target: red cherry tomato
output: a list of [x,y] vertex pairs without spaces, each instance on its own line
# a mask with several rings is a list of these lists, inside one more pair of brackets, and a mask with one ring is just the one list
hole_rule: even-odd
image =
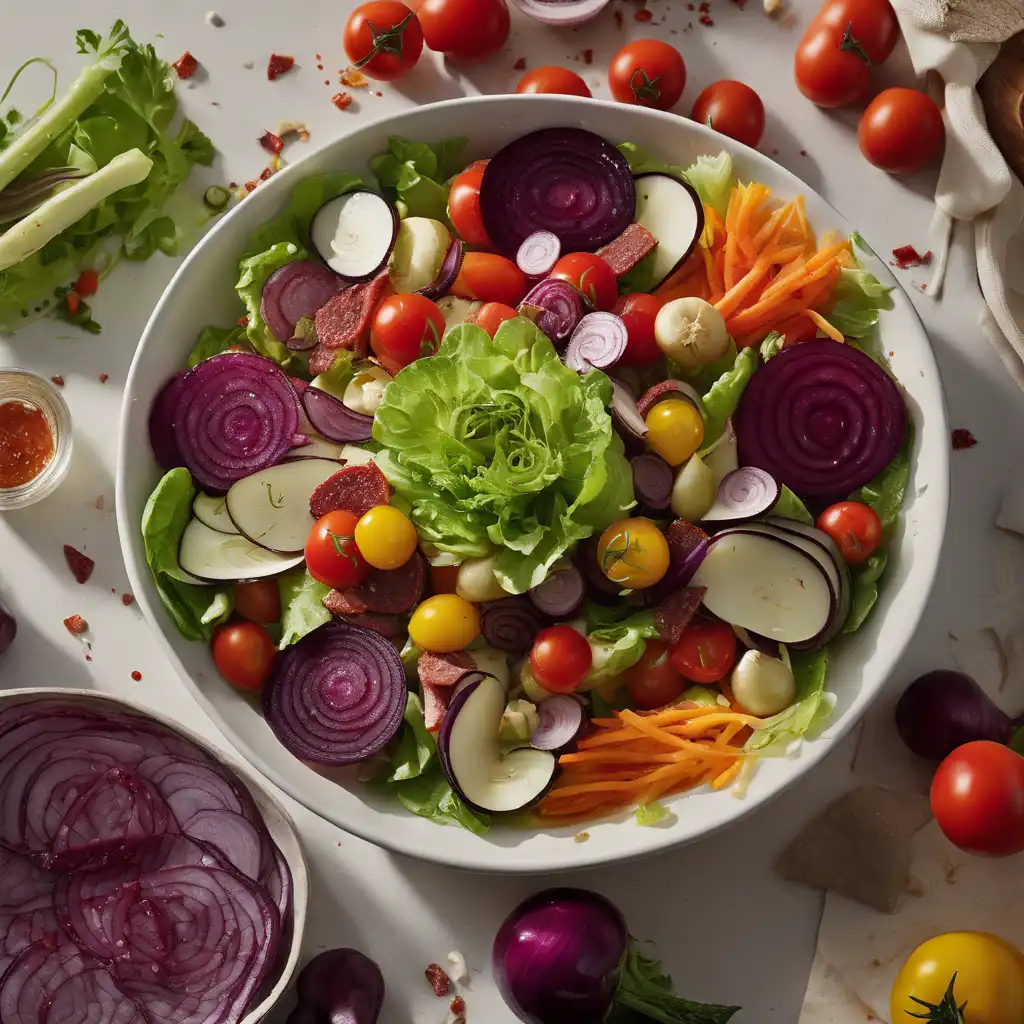
[[921,91],[903,88],[889,88],[878,94],[871,102],[862,116],[858,130],[858,140],[862,154],[873,165],[892,174],[911,173],[920,169],[933,160],[942,148],[945,137],[945,131],[941,113],[933,100]]
[[803,95],[819,106],[833,108],[855,103],[865,98],[871,87],[870,63],[865,53],[856,46],[842,29],[826,24],[813,23],[797,48],[794,67],[796,82]]
[[355,541],[355,528],[359,518],[350,512],[343,510],[337,510],[326,514],[317,521],[307,539],[304,552],[308,571],[313,578],[333,588],[341,590],[354,586],[364,580],[370,571],[370,567],[359,551]]
[[457,59],[478,59],[493,55],[505,44],[510,32],[510,16],[505,0],[423,0],[417,12],[427,46]]
[[873,65],[881,64],[890,56],[899,38],[900,32],[898,21],[889,0],[828,0],[812,21],[812,26],[827,25],[844,32],[848,29],[852,37],[867,55]]
[[235,588],[235,612],[245,619],[263,625],[278,622],[281,617],[281,607],[280,594],[277,582],[273,580],[261,580],[237,584]]
[[882,526],[880,518],[873,508],[857,501],[848,501],[832,505],[819,515],[816,527],[830,536],[839,548],[845,562],[849,565],[860,565],[877,550],[882,538]]
[[554,693],[572,693],[583,682],[592,665],[592,651],[586,638],[569,626],[557,625],[541,630],[537,635],[530,654],[530,664],[534,678],[544,689]]
[[765,125],[765,112],[762,100],[752,88],[741,82],[733,80],[723,80],[711,84],[700,93],[692,109],[691,118],[712,128],[717,131],[746,145],[756,147],[762,136]]
[[477,326],[484,330],[493,338],[501,324],[518,316],[516,309],[499,302],[488,302],[478,311],[472,321]]
[[655,320],[663,304],[656,296],[642,293],[632,293],[619,297],[612,309],[624,321],[628,333],[626,351],[620,362],[624,365],[643,367],[651,366],[662,357],[662,353],[655,340]]
[[372,0],[356,8],[348,20],[344,32],[344,47],[349,60],[368,77],[383,80],[393,80],[403,76],[418,62],[423,46],[423,34],[417,17],[410,8],[398,0]]
[[229,683],[240,689],[252,691],[259,690],[269,677],[278,653],[275,644],[263,627],[253,622],[230,623],[217,630],[213,638],[212,653],[218,671]]
[[463,240],[470,245],[493,249],[493,244],[483,224],[480,208],[480,187],[488,161],[476,161],[459,174],[453,182],[448,201],[448,212],[452,225]]
[[558,66],[543,66],[527,72],[519,82],[516,92],[520,94],[562,94],[591,98],[593,93],[580,76],[571,70]]
[[934,775],[930,795],[932,811],[940,827],[948,839],[961,849],[973,853],[994,856],[1007,856],[1024,850],[1024,758],[1009,748],[993,741],[974,741],[960,746],[945,758]]
[[486,303],[495,302],[516,307],[527,293],[528,283],[526,277],[514,262],[500,255],[481,252],[466,252],[461,270],[451,289],[451,293],[462,298],[481,300]]
[[549,277],[563,280],[571,284],[579,290],[597,310],[609,311],[618,299],[618,284],[616,275],[609,264],[601,257],[595,254],[579,252],[562,256],[556,263]]
[[628,689],[633,703],[642,710],[659,708],[676,700],[686,687],[687,682],[672,664],[669,644],[660,640],[648,640],[643,654],[638,662],[630,668],[627,674]]
[[392,374],[419,358],[436,354],[445,330],[444,316],[437,304],[422,295],[411,293],[401,293],[385,299],[377,309],[371,328],[371,348],[385,369]]
[[667,43],[654,39],[643,39],[628,43],[613,57],[609,72],[609,84],[613,97],[619,102],[667,110],[674,106],[684,91],[686,80],[686,68],[680,52]]
[[695,622],[687,626],[679,640],[671,649],[671,659],[676,670],[691,681],[704,684],[718,682],[730,672],[735,662],[737,642],[731,626],[722,622]]
[[429,566],[431,593],[435,595],[440,594],[455,594],[459,568],[458,564],[449,566]]

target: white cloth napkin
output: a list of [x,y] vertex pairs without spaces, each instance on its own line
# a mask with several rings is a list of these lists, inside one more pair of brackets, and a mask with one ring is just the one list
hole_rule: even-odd
[[[1024,287],[1024,275],[1014,272],[1013,254],[1024,252],[1024,193],[989,134],[983,109],[974,86],[998,54],[999,43],[1024,28],[1024,0],[892,0],[916,71],[922,75],[934,70],[944,82],[944,119],[946,127],[946,148],[935,197],[936,211],[932,226],[932,248],[936,255],[933,276],[926,292],[937,296],[944,280],[953,220],[976,221],[976,249],[980,286],[1006,344],[995,342],[1002,358],[1024,361],[1024,295],[1011,286]],[[1019,371],[1013,374],[1019,382],[1024,376]]]

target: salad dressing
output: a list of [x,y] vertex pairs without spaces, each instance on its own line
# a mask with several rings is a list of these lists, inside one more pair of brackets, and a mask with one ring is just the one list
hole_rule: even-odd
[[0,403],[0,488],[5,489],[23,486],[38,477],[51,462],[55,452],[55,438],[44,413],[38,406],[16,399]]

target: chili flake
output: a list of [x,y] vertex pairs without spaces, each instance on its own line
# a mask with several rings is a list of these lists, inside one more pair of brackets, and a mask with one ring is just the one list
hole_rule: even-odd
[[977,440],[970,431],[964,428],[957,428],[952,430],[951,437],[952,448],[955,450],[962,450],[974,447],[978,443]]
[[272,177],[275,172],[272,167],[267,167],[259,174],[259,180],[265,181]]
[[130,606],[134,600],[132,593],[123,593],[121,597],[122,604],[126,607]]
[[892,249],[892,254],[899,269],[907,269],[931,264],[933,254],[930,250],[922,255],[911,244]]
[[101,384],[106,383],[109,379],[109,375],[105,373],[101,373],[98,375],[98,379]]
[[73,316],[78,313],[81,305],[81,298],[75,291],[69,291],[65,297],[66,306],[69,314]]
[[279,136],[274,134],[266,129],[258,141],[262,148],[275,155],[282,153],[284,145],[283,139]]
[[87,631],[88,627],[87,621],[80,614],[74,614],[64,619],[63,623],[68,632],[74,635],[80,635]]
[[45,415],[37,406],[21,401],[9,401],[0,404],[0,488],[11,488],[25,485],[40,475],[52,459],[55,449],[54,437]]
[[594,53],[593,49],[583,49],[583,55],[584,63],[588,65],[592,65],[594,58]]
[[525,70],[527,66],[527,62],[525,57],[520,57],[513,66],[514,70],[518,70],[520,71]]
[[141,672],[137,670],[133,670],[131,673],[132,680],[137,682],[141,681],[143,677]]
[[62,388],[66,385],[63,377],[59,375],[55,375],[50,378],[51,382],[57,387]]
[[247,315],[243,315],[238,318],[237,323],[238,326],[244,328],[248,326],[249,319]]
[[248,193],[252,193],[259,185],[259,180],[253,179],[246,182],[244,187]]
[[79,584],[84,584],[90,579],[95,567],[95,563],[93,559],[69,545],[65,544],[63,550],[66,561],[74,577]]
[[451,1002],[449,1007],[451,1014],[460,1015],[465,1012],[466,1005],[464,999],[460,996],[456,996]]
[[449,977],[442,967],[435,963],[431,963],[424,973],[436,996],[441,997],[445,996],[449,992],[450,986],[450,981]]
[[183,80],[191,78],[199,66],[197,59],[188,51],[187,51],[172,65],[177,73],[178,77]]
[[353,97],[347,92],[342,91],[332,96],[331,102],[340,110],[343,111],[349,108],[353,101]]
[[339,74],[339,83],[350,88],[366,88],[369,83],[369,79],[359,70],[350,64],[346,69]]
[[295,63],[294,57],[285,55],[281,55],[272,53],[269,59],[267,73],[268,80],[273,80],[292,69]]
[[638,22],[647,23],[653,20],[653,12],[646,8],[634,12],[634,19]]

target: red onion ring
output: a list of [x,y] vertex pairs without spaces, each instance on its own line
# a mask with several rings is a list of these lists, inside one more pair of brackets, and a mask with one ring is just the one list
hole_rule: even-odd
[[630,451],[642,450],[647,433],[647,427],[643,416],[638,411],[634,395],[626,385],[615,377],[610,377],[613,391],[611,409],[613,422]]
[[460,239],[453,237],[448,248],[436,279],[429,285],[417,291],[433,301],[443,297],[449,293],[460,272],[464,257],[464,245]]
[[481,618],[481,630],[488,644],[496,649],[521,655],[529,650],[542,626],[540,616],[530,601],[520,595],[485,604]]
[[533,320],[541,331],[543,331],[558,349],[564,345],[585,315],[587,307],[585,298],[574,286],[562,280],[549,278],[536,285],[527,295],[518,308],[519,313]]
[[156,460],[164,470],[171,470],[182,465],[181,455],[174,434],[174,418],[182,386],[187,373],[183,371],[178,373],[167,382],[154,399],[148,423],[150,442]]
[[593,368],[606,369],[615,365],[626,352],[628,333],[625,323],[616,314],[607,312],[592,312],[582,318],[574,331],[564,354],[565,366],[584,374]]
[[735,518],[750,518],[765,514],[776,504],[780,495],[780,489],[778,483],[770,473],[755,466],[745,466],[726,474],[719,486],[716,504],[722,506]]
[[572,617],[582,604],[585,596],[586,587],[580,571],[572,564],[554,571],[548,578],[528,592],[529,599],[541,613],[555,619]]
[[372,437],[373,416],[362,414],[350,409],[334,396],[314,387],[307,387],[301,397],[301,403],[307,417],[315,430],[329,440],[341,443],[365,441]]
[[561,254],[561,243],[559,237],[551,231],[541,230],[532,233],[524,240],[517,251],[516,262],[522,272],[531,278],[545,278],[555,266]]
[[557,751],[572,743],[579,733],[584,723],[584,716],[582,704],[571,695],[562,694],[552,696],[540,702],[537,706],[540,723],[530,736],[530,745],[541,750]]
[[344,287],[343,280],[322,264],[311,260],[296,260],[274,271],[265,283],[262,292],[260,313],[273,335],[278,341],[286,344],[293,340],[294,330],[300,319],[313,316],[330,298]]

